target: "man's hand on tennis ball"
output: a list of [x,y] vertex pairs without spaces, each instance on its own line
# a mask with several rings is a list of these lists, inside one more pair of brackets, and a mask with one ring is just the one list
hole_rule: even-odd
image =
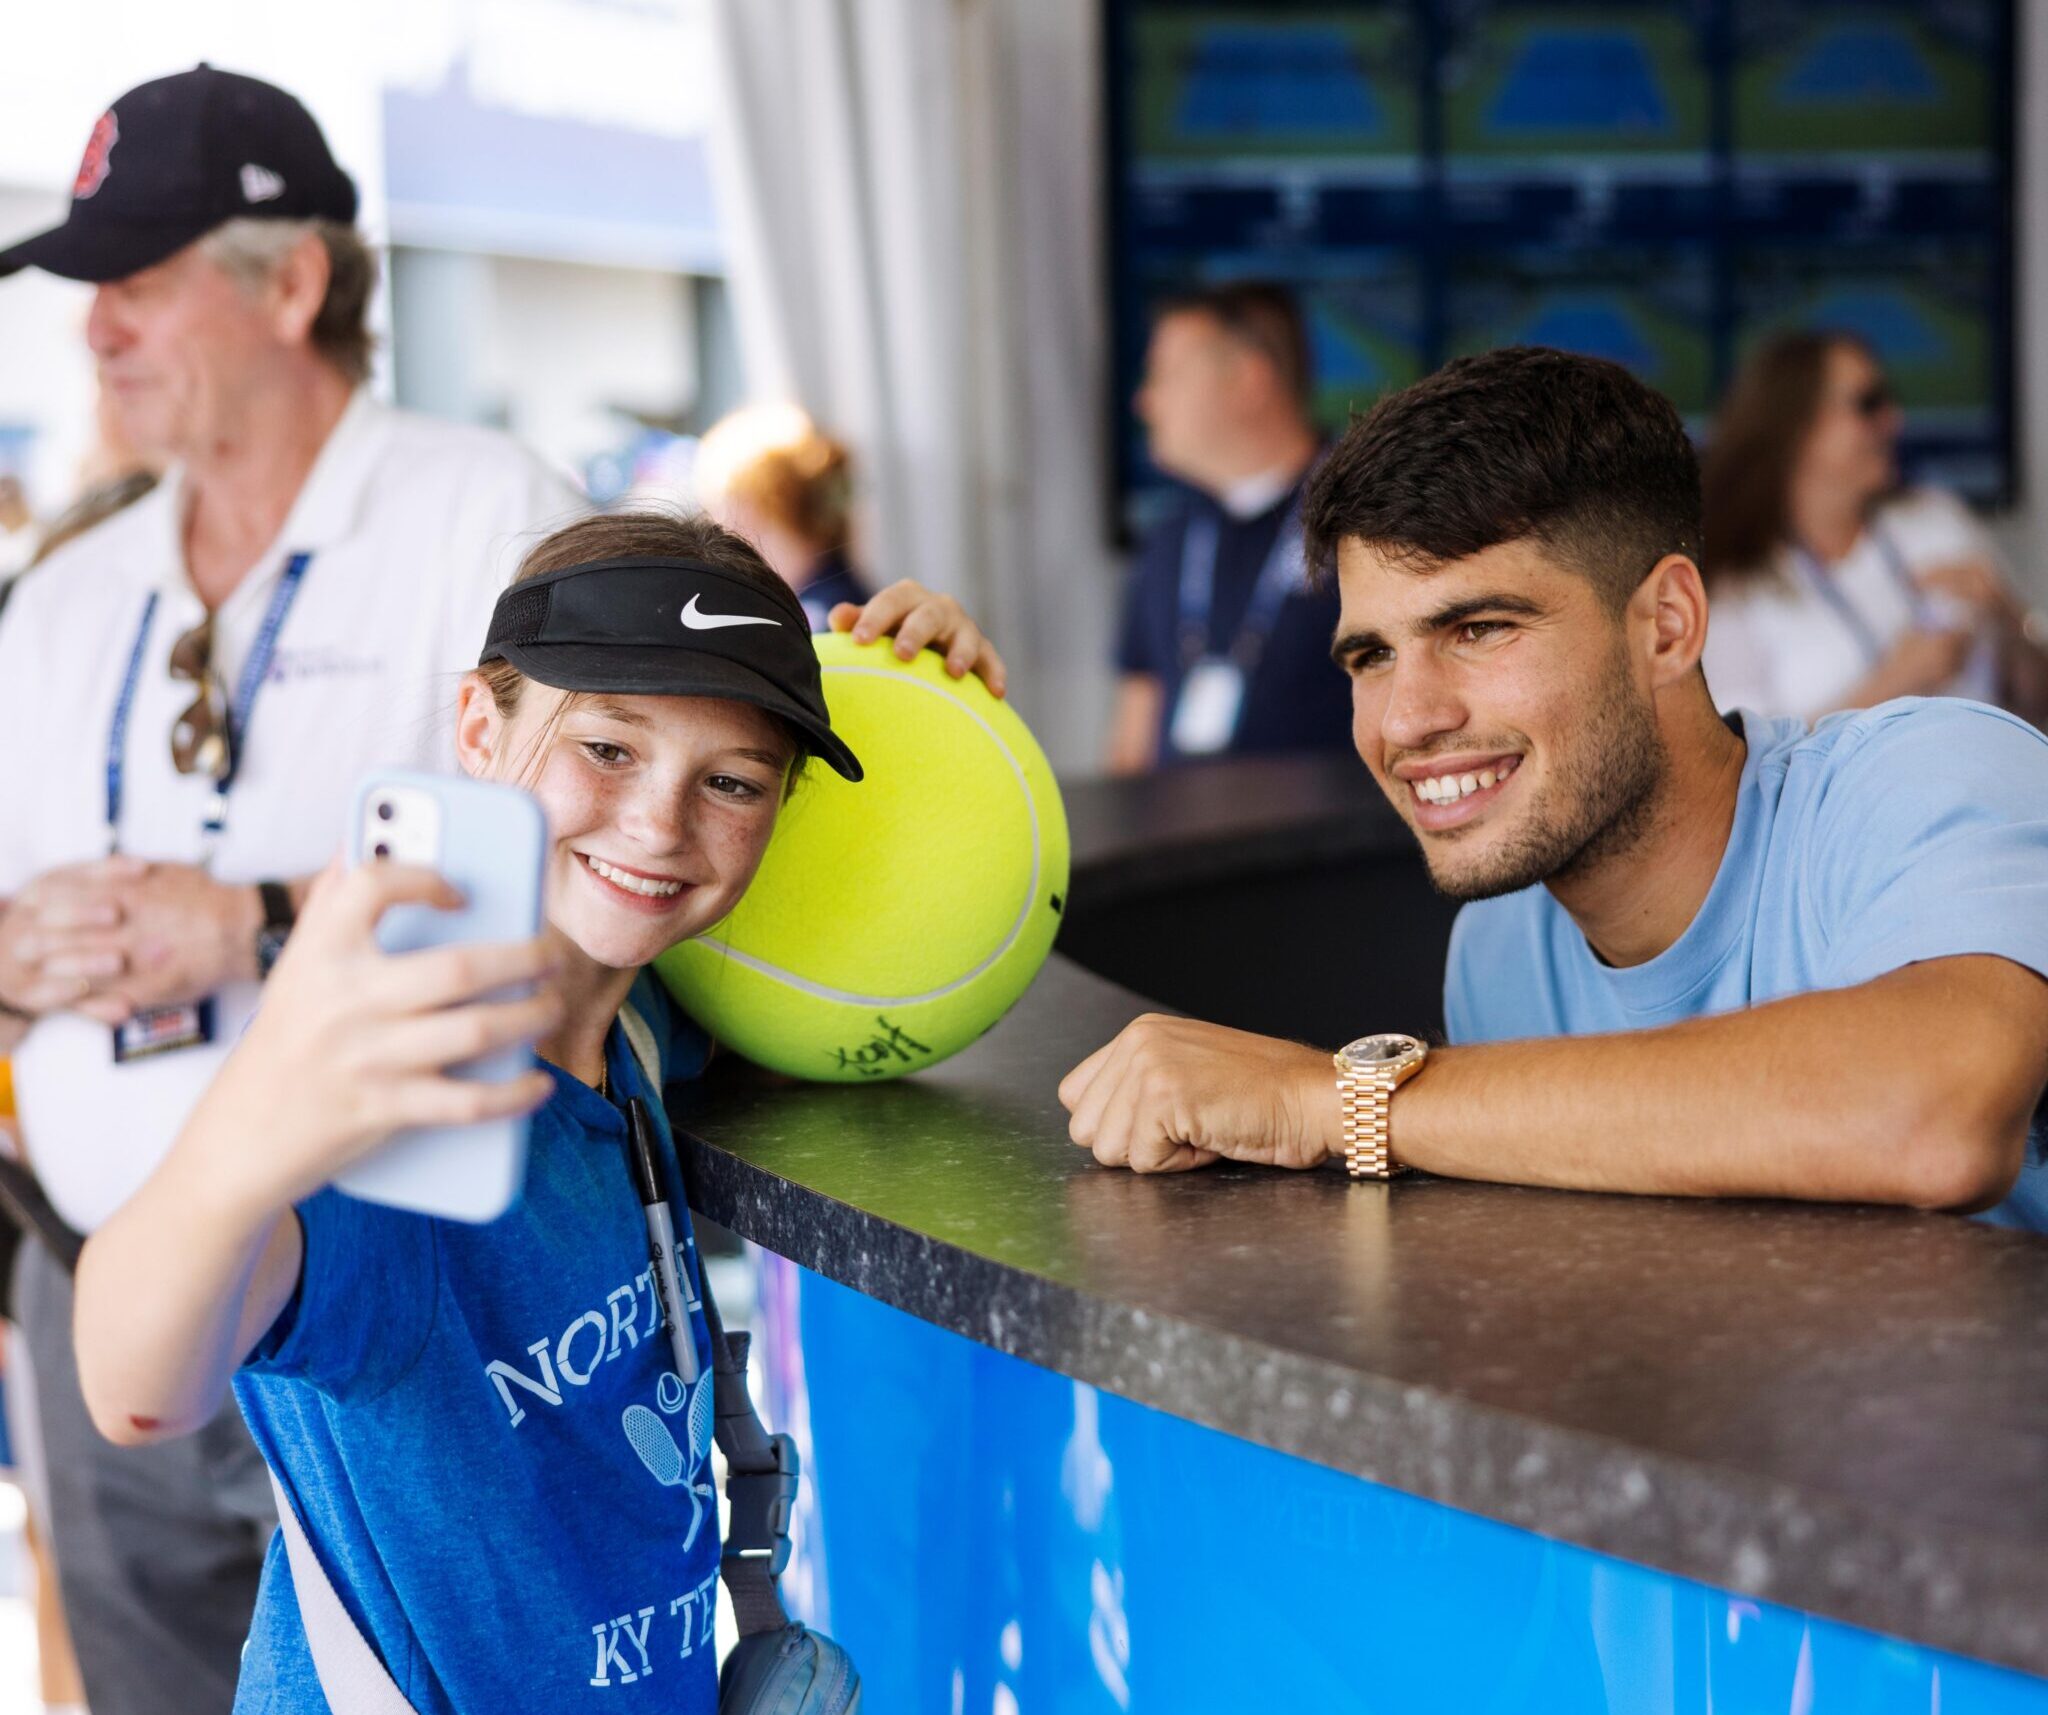
[[[462,902],[455,888],[426,868],[380,863],[330,869],[317,883],[265,988],[261,1006],[187,1130],[220,1141],[222,1182],[265,1210],[296,1203],[403,1129],[478,1123],[530,1111],[547,1099],[552,1081],[539,1067],[503,1083],[453,1077],[446,1070],[506,1046],[537,1042],[560,1024],[563,1002],[548,983],[558,956],[545,937],[509,944],[455,946],[395,955],[384,953],[374,936],[385,910],[404,902],[453,909]],[[496,990],[536,984],[535,992],[516,1001],[487,999]],[[250,1134],[267,1139],[259,1166],[245,1147]]]
[[908,662],[927,646],[944,654],[946,671],[957,680],[972,671],[982,679],[993,696],[1000,698],[1006,694],[1007,672],[1000,656],[957,599],[926,589],[912,579],[895,582],[864,605],[840,602],[827,617],[834,632],[850,632],[856,642],[865,643],[893,634],[897,656]]
[[1292,1168],[1317,1167],[1335,1152],[1342,1122],[1330,1055],[1310,1047],[1184,1018],[1147,1014],[1067,1074],[1057,1093],[1070,1114],[1070,1137],[1102,1163],[1143,1173],[1177,1171],[1205,1166],[1220,1158]]

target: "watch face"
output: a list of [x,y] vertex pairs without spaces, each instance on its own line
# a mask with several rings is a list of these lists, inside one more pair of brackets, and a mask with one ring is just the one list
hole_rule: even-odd
[[1426,1046],[1418,1039],[1407,1034],[1389,1033],[1361,1038],[1347,1045],[1341,1052],[1347,1064],[1363,1070],[1408,1060],[1422,1052]]

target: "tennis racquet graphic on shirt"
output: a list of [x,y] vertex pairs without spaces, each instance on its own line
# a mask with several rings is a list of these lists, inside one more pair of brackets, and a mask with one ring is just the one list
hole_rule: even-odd
[[652,1476],[665,1487],[685,1487],[692,1504],[692,1521],[683,1543],[685,1551],[693,1545],[710,1503],[715,1506],[715,1494],[709,1483],[694,1481],[694,1474],[701,1468],[713,1441],[714,1407],[712,1383],[708,1376],[697,1384],[688,1409],[689,1461],[661,1417],[642,1403],[628,1405],[621,1416],[625,1437]]

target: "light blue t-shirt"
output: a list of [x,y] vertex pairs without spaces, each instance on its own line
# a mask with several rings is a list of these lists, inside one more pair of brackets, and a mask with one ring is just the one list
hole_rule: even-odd
[[[1447,970],[1446,1020],[1452,1043],[1635,1030],[1730,1011],[1802,992],[1857,985],[1914,962],[1954,955],[1995,953],[2048,977],[2048,738],[2018,718],[1987,706],[1951,699],[1905,699],[1826,719],[1810,732],[1798,720],[1740,716],[1748,746],[1729,843],[1707,899],[1676,944],[1643,965],[1617,969],[1601,962],[1567,912],[1542,885],[1466,906],[1454,925]],[[1988,1219],[2048,1232],[2048,1131],[2038,1113],[2019,1182]]]
[[[513,1710],[712,1713],[716,1705],[714,1619],[720,1530],[707,1461],[712,1370],[702,1309],[691,1315],[702,1380],[686,1391],[674,1372],[618,1108],[559,1071],[552,1100],[534,1117],[524,1197],[501,1219],[483,1226],[431,1219],[323,1191],[300,1207],[307,1245],[300,1289],[235,1380],[235,1393],[260,1447],[284,1481],[342,1600],[420,1715],[500,1715]],[[271,1542],[235,1705],[238,1715],[326,1715],[280,1535]],[[673,1081],[700,1072],[709,1044],[643,981],[634,999],[664,1037],[663,1074]],[[693,1299],[701,1293],[674,1159],[663,1163]],[[642,1081],[617,1029],[607,1050],[613,1090],[631,1094]]]

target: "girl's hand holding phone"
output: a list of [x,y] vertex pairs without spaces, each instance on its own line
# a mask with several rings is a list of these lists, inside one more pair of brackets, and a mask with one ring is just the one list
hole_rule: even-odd
[[[297,1203],[401,1131],[420,1127],[465,1126],[531,1112],[547,1100],[552,1081],[537,1067],[502,1083],[451,1076],[448,1070],[505,1047],[541,1040],[560,1024],[563,1003],[547,984],[556,960],[545,936],[514,943],[455,945],[399,954],[383,952],[375,938],[378,921],[394,906],[416,904],[452,911],[464,903],[458,891],[431,870],[385,862],[345,869],[337,862],[319,879],[266,986],[263,1003],[188,1127],[189,1135],[218,1137],[226,1154],[219,1169],[267,1212]],[[483,998],[526,985],[535,985],[524,999]],[[247,1148],[251,1136],[265,1140],[259,1152]]]

